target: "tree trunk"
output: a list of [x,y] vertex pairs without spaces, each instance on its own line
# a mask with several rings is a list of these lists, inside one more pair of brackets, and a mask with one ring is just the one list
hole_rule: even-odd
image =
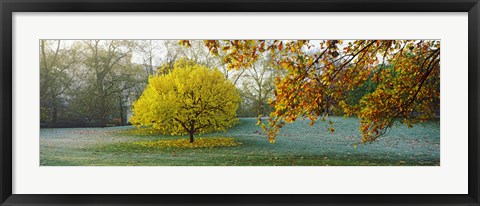
[[57,122],[58,112],[57,105],[55,101],[54,101],[53,105],[52,118],[51,123],[54,124]]
[[122,126],[126,125],[126,118],[124,113],[124,109],[122,97],[119,94],[119,112],[121,124]]
[[190,143],[193,143],[194,141],[194,136],[193,138],[194,133],[192,132],[190,132]]
[[102,95],[100,98],[100,125],[102,128],[106,126],[106,105],[105,96]]
[[57,121],[58,114],[56,98],[53,94],[52,92],[52,110],[50,122],[48,123],[48,127],[54,126]]
[[150,52],[149,65],[149,75],[153,75],[154,73],[154,69],[151,55],[152,55]]
[[106,126],[106,106],[105,93],[103,85],[103,75],[97,75],[97,84],[99,103],[99,124],[100,124],[99,126],[103,128],[104,127]]

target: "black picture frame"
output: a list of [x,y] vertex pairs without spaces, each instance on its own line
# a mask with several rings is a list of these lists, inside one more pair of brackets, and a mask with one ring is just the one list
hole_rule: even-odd
[[[232,0],[228,1],[216,0],[88,0],[81,1],[75,0],[0,0],[1,31],[0,42],[1,83],[0,96],[0,124],[0,199],[1,205],[230,205],[379,205],[480,205],[479,194],[479,131],[480,127],[479,118],[479,82],[480,78],[479,65],[479,16],[480,6],[477,0],[336,0]],[[468,12],[468,96],[469,111],[468,118],[468,183],[468,194],[462,195],[374,195],[225,195],[103,195],[99,194],[79,195],[49,195],[27,194],[12,194],[12,58],[12,12]]]

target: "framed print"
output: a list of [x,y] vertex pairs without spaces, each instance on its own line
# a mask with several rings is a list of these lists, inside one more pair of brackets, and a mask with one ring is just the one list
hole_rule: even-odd
[[57,204],[114,205],[202,205],[219,204],[256,205],[348,205],[363,204],[412,205],[479,205],[478,152],[478,1],[347,1],[330,2],[324,1],[179,1],[66,1],[1,1],[2,30],[0,39],[2,72],[1,107],[1,205],[53,205]]

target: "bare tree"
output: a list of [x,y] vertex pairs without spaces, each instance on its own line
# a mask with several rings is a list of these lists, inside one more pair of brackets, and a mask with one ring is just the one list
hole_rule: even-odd
[[121,66],[123,60],[123,63],[131,61],[131,41],[113,40],[108,41],[104,40],[90,40],[85,42],[88,52],[85,53],[85,65],[90,69],[94,71],[94,82],[96,94],[98,101],[98,106],[97,110],[99,125],[103,127],[106,126],[107,120],[107,99],[113,94],[118,91],[117,85],[121,80],[121,75],[116,75],[114,71],[117,68]]
[[255,62],[252,67],[246,70],[245,74],[243,74],[242,85],[242,96],[244,99],[244,101],[248,101],[253,103],[253,109],[256,110],[257,115],[264,116],[269,113],[268,108],[268,100],[273,97],[274,83],[275,74],[276,70],[275,70],[270,66],[268,58],[262,58]]
[[145,67],[145,70],[147,74],[147,76],[155,74],[156,66],[158,66],[158,60],[160,59],[159,55],[160,48],[162,41],[158,40],[138,40],[134,41],[135,51],[137,51],[140,56]]
[[56,123],[58,119],[58,114],[60,105],[62,102],[61,97],[72,84],[72,82],[76,75],[75,65],[77,62],[77,49],[73,46],[62,48],[62,42],[59,40],[40,40],[40,79],[41,111],[41,120],[47,121],[49,126]]

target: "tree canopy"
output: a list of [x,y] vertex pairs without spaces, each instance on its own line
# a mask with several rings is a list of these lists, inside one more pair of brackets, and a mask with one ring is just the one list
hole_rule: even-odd
[[148,84],[143,93],[138,100],[133,103],[133,110],[134,114],[130,120],[133,124],[141,126],[146,125],[151,126],[161,132],[166,134],[177,135],[190,134],[190,142],[194,142],[194,134],[201,134],[207,132],[224,130],[232,126],[236,123],[236,111],[238,107],[239,100],[239,96],[233,83],[226,79],[222,72],[215,69],[210,69],[204,66],[183,61],[177,61],[174,66],[173,70],[166,74],[150,76]]
[[[259,58],[266,54],[270,56],[272,67],[285,71],[285,75],[277,76],[275,83],[274,97],[270,103],[275,109],[270,115],[267,123],[259,122],[268,133],[269,140],[273,142],[280,128],[286,123],[292,122],[299,118],[309,118],[312,126],[320,116],[322,120],[335,111],[341,111],[345,116],[356,115],[360,120],[360,129],[364,142],[374,141],[388,130],[397,119],[410,127],[414,124],[434,117],[439,110],[440,86],[440,41],[436,40],[354,40],[350,41],[334,40],[311,41],[307,40],[205,40],[204,44],[212,54],[222,56],[223,61],[229,69],[236,70],[252,67]],[[369,92],[364,93],[354,101],[348,101],[351,97],[351,92],[360,88],[370,88]],[[190,46],[189,40],[182,40],[180,44]],[[329,131],[334,131],[333,122],[329,122],[332,126]]]

